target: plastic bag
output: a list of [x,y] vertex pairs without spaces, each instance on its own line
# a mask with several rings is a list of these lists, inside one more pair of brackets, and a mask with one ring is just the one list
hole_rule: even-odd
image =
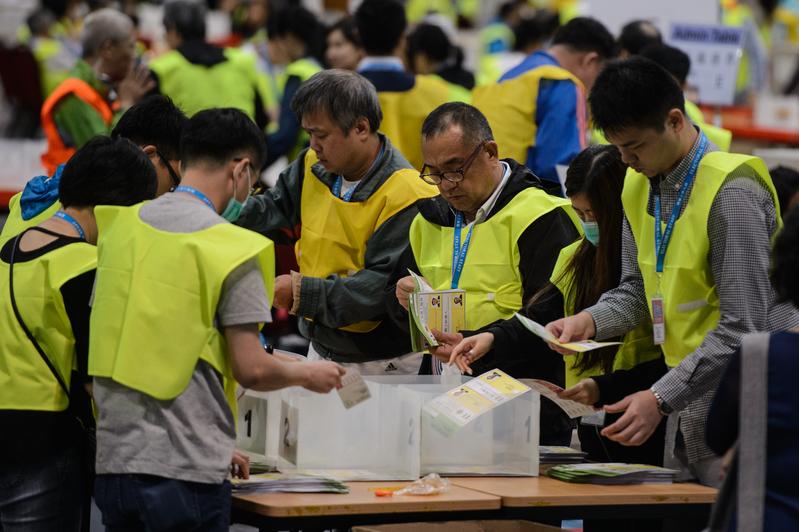
[[397,491],[395,495],[436,495],[448,492],[450,488],[450,484],[449,480],[442,478],[436,473],[432,473],[420,479]]

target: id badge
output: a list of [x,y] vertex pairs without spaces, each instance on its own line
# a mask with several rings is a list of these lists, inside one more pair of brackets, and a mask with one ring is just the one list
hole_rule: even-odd
[[664,306],[663,297],[658,294],[653,297],[651,301],[652,307],[653,340],[655,345],[662,345],[665,341],[665,329]]

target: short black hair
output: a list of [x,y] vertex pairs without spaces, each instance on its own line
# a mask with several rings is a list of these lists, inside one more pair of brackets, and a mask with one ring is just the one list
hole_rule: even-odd
[[163,14],[163,24],[167,30],[174,30],[182,39],[187,41],[204,40],[206,37],[206,26],[205,17],[206,11],[202,3],[194,1],[181,0],[165,3]]
[[536,11],[534,15],[530,17],[523,17],[520,21],[514,28],[514,51],[524,51],[529,47],[535,44],[539,44],[552,37],[559,27],[559,16],[557,12],[546,9],[541,9]]
[[778,197],[780,210],[783,217],[786,215],[792,198],[799,190],[799,172],[795,169],[780,165],[769,170]]
[[623,26],[620,34],[618,43],[620,48],[627,51],[631,55],[636,55],[645,47],[652,44],[662,44],[662,36],[659,30],[652,22],[645,20],[633,20]]
[[335,31],[341,31],[345,39],[357,47],[362,47],[362,43],[353,17],[349,16],[344,16],[328,28],[327,35],[329,35]]
[[169,160],[180,160],[180,139],[183,128],[189,119],[168,97],[161,95],[150,95],[128,109],[121,117],[112,131],[111,136],[115,138],[120,137],[126,138],[139,146],[153,145],[158,149],[159,153]]
[[552,45],[564,45],[580,52],[595,52],[603,59],[613,59],[617,54],[616,44],[612,35],[602,23],[590,17],[576,17],[558,29],[554,36]]
[[789,302],[795,305],[799,305],[799,276],[795,275],[799,267],[799,209],[792,209],[784,219],[784,227],[775,237],[772,253],[772,266],[770,274],[771,283],[778,297],[781,302]]
[[365,50],[368,55],[391,55],[398,46],[407,27],[407,20],[404,6],[396,0],[364,0],[355,12],[355,19],[359,34]]
[[256,170],[260,170],[266,160],[266,143],[264,134],[248,116],[239,109],[231,108],[214,108],[198,112],[190,118],[183,129],[180,145],[181,163],[186,167],[198,162],[209,162],[215,165],[224,165],[245,151],[253,159],[252,163]]
[[406,52],[411,65],[412,65],[414,56],[418,53],[422,53],[434,61],[441,63],[449,59],[452,54],[452,45],[448,37],[441,27],[437,25],[428,23],[420,23],[408,34]]
[[65,207],[88,207],[98,205],[113,205],[130,206],[155,197],[157,186],[156,171],[150,160],[140,148],[127,139],[121,138],[112,139],[106,136],[97,136],[90,140],[70,157],[63,170],[59,184],[59,201]]
[[663,131],[668,114],[671,110],[676,108],[685,113],[683,91],[671,74],[650,59],[636,56],[625,60],[614,61],[607,65],[599,75],[589,96],[589,104],[595,125],[606,134],[618,132],[628,127],[643,128],[652,128],[659,132]]
[[319,58],[322,51],[325,31],[323,26],[312,12],[302,6],[290,5],[279,9],[270,15],[267,21],[267,30],[269,37],[281,37],[292,35],[304,44],[306,48],[306,54]]
[[650,44],[642,49],[638,55],[652,60],[661,66],[674,76],[681,85],[685,84],[690,71],[691,63],[690,57],[686,53],[679,49],[665,44]]
[[494,139],[493,133],[484,114],[474,106],[461,102],[450,102],[441,105],[432,111],[423,122],[421,134],[423,139],[434,137],[446,131],[452,126],[458,125],[462,132],[462,139],[465,144],[473,144]]

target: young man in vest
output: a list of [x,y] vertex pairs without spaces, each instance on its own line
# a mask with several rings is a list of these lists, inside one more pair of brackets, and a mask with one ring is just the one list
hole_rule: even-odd
[[233,107],[242,110],[262,129],[266,127],[268,120],[265,109],[261,82],[257,75],[257,69],[254,57],[235,48],[221,48],[206,42],[206,11],[202,3],[180,0],[165,4],[163,21],[166,31],[166,38],[170,51],[154,59],[149,63],[158,91],[169,97],[190,116],[201,110],[218,107]]
[[563,195],[556,169],[556,165],[568,165],[572,158],[585,147],[587,116],[585,104],[586,95],[607,60],[615,57],[615,43],[613,37],[603,25],[594,19],[578,17],[570,21],[556,32],[551,46],[545,51],[536,51],[503,75],[498,82],[477,88],[474,93],[473,102],[486,116],[494,131],[502,156],[521,161],[545,182],[546,187],[552,194]]
[[[108,133],[122,112],[140,100],[153,87],[145,68],[133,67],[135,44],[133,24],[127,16],[114,9],[106,8],[90,14],[85,20],[81,36],[82,58],[74,67],[69,77],[58,86],[44,102],[41,112],[41,123],[48,142],[47,148],[40,158],[48,176],[53,175],[58,165],[65,163],[73,152],[94,136]],[[112,89],[116,96],[116,101],[109,100]]]
[[295,242],[300,272],[276,278],[274,306],[288,309],[299,317],[300,332],[312,341],[309,358],[322,357],[349,364],[359,364],[359,371],[364,374],[417,373],[422,358],[417,354],[410,354],[410,336],[386,318],[384,292],[397,259],[406,245],[409,226],[417,211],[414,205],[418,199],[433,196],[436,190],[418,180],[418,174],[384,135],[377,133],[382,116],[377,94],[367,79],[353,72],[333,69],[317,73],[298,90],[292,105],[310,139],[310,146],[281,174],[275,187],[253,198],[239,223],[243,226],[274,237],[278,241]]
[[58,211],[0,246],[0,365],[3,369],[0,390],[0,421],[3,427],[0,449],[0,523],[4,530],[54,530],[76,532],[88,524],[92,478],[87,474],[93,460],[89,438],[93,424],[90,399],[83,385],[90,382],[87,372],[89,307],[97,260],[97,228],[94,215],[95,205],[130,205],[153,198],[156,190],[154,170],[141,150],[127,140],[96,137],[79,149],[66,166],[60,184]]
[[442,104],[455,99],[447,83],[433,76],[425,75],[415,75],[405,70],[403,61],[404,53],[404,36],[407,26],[405,8],[398,0],[365,0],[354,14],[361,40],[367,55],[358,66],[358,72],[368,79],[376,88],[383,114],[382,131],[415,168],[420,169],[423,164],[419,134],[423,121],[432,110]]
[[719,461],[704,442],[705,420],[714,389],[727,362],[746,332],[785,329],[799,324],[799,315],[788,305],[778,303],[769,282],[770,240],[781,224],[775,190],[764,163],[756,157],[720,152],[685,116],[682,90],[670,74],[650,60],[638,57],[610,65],[599,77],[590,98],[592,114],[609,141],[618,147],[629,168],[622,197],[625,213],[622,248],[622,279],[619,287],[603,295],[598,304],[578,314],[549,324],[548,329],[564,341],[618,337],[646,320],[652,320],[656,343],[660,345],[670,371],[648,390],[638,392],[605,409],[610,412],[626,412],[616,423],[605,428],[602,434],[625,445],[639,445],[648,439],[663,416],[668,416],[665,463],[712,487],[719,483]]
[[[408,269],[421,274],[435,290],[458,288],[466,290],[466,329],[474,330],[498,320],[510,318],[540,289],[547,285],[560,251],[579,237],[579,221],[569,202],[549,195],[541,188],[539,180],[525,167],[510,159],[500,160],[496,141],[484,116],[474,107],[461,103],[449,103],[437,108],[426,120],[422,129],[422,144],[425,161],[421,179],[437,185],[441,195],[419,203],[419,211],[410,228],[410,245],[396,271],[396,293],[399,303],[407,310],[408,295],[414,290],[414,281],[407,274]],[[514,376],[542,378],[556,382],[563,381],[564,368],[560,357],[551,357],[542,343],[539,356],[532,360],[528,352],[502,366]],[[542,442],[552,445],[569,444],[571,426],[554,405],[548,405],[542,415]],[[459,335],[448,335],[444,340],[450,349],[463,337]],[[407,328],[407,312],[395,315]],[[494,362],[490,356],[480,367],[489,370]],[[434,360],[433,373],[440,373],[440,362]],[[562,309],[555,309],[553,316],[562,315]],[[448,359],[448,353],[435,353]]]
[[181,140],[182,185],[157,200],[128,208],[103,207],[95,209],[99,231],[97,276],[90,326],[89,373],[94,376],[94,395],[97,406],[97,476],[95,497],[106,526],[113,529],[184,530],[227,530],[229,526],[230,483],[226,481],[235,444],[235,383],[258,390],[270,390],[296,385],[324,393],[339,385],[343,368],[331,362],[286,362],[266,353],[259,340],[259,324],[269,320],[273,275],[273,245],[268,239],[226,222],[235,220],[248,197],[255,173],[265,157],[263,133],[238,109],[217,109],[199,112],[187,124]]
[[[149,158],[155,168],[158,183],[157,197],[174,188],[180,183],[179,168],[179,146],[181,130],[187,119],[184,113],[167,98],[159,95],[153,95],[145,98],[124,113],[112,131],[110,136],[126,138],[140,147]],[[59,209],[58,192],[61,172],[64,166],[60,164],[52,176],[38,176],[28,181],[23,191],[13,196],[9,202],[9,213],[0,233],[0,241],[20,233],[25,228],[34,226],[53,215]]]

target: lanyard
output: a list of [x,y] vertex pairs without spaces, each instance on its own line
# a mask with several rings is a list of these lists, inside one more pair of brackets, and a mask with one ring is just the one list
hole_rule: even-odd
[[461,245],[461,234],[463,223],[463,213],[457,212],[455,216],[454,238],[452,265],[451,290],[458,288],[459,280],[464,266],[465,260],[475,223],[471,225],[462,246]]
[[212,201],[204,194],[198,190],[192,187],[185,185],[178,185],[174,190],[174,192],[185,192],[191,194],[202,201],[204,203],[210,208],[215,211],[217,211]]
[[656,272],[659,274],[663,272],[665,256],[672,234],[675,224],[687,195],[688,190],[693,182],[700,162],[707,148],[708,140],[704,133],[700,133],[700,143],[692,161],[687,174],[680,189],[674,206],[671,213],[664,233],[661,235],[661,201],[659,188],[654,198],[655,238],[656,264]]
[[71,224],[79,234],[80,239],[86,240],[85,233],[83,229],[74,217],[61,210],[60,210],[55,213],[56,217],[61,219]]
[[357,187],[357,185],[350,188],[345,192],[343,196],[341,194],[342,184],[343,180],[342,176],[338,176],[334,183],[332,191],[335,196],[341,198],[344,202],[349,202],[354,192]]

